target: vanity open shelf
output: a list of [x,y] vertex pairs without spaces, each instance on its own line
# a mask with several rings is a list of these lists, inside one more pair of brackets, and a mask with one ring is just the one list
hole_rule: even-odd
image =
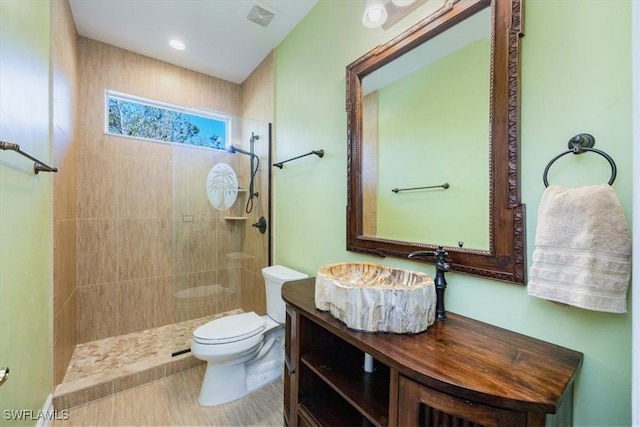
[[309,386],[314,388],[314,393],[306,395],[300,399],[298,410],[299,415],[304,421],[300,422],[299,425],[318,425],[337,426],[345,425],[374,426],[366,418],[353,407],[345,404],[345,403],[339,394],[320,379],[309,376]]
[[[300,385],[300,395],[304,396],[302,406],[310,406],[306,411],[316,418],[324,416],[324,411],[317,411],[329,403],[335,412],[338,407],[343,414],[352,411],[358,426],[366,419],[366,425],[383,426],[388,425],[389,383],[389,368],[382,365],[372,373],[366,373],[363,369],[364,352],[332,335],[326,335],[321,327],[304,317],[301,321],[301,328],[306,331],[305,336],[301,343],[300,377],[309,380]],[[326,384],[331,389],[329,393],[325,392],[320,393]]]
[[[315,278],[286,283],[281,291],[287,306],[285,345],[284,412],[285,426],[394,426],[431,425],[510,426],[548,426],[571,425],[573,382],[583,358],[581,353],[451,313],[446,321],[437,322],[424,332],[416,334],[372,333],[353,330],[326,312],[316,310],[314,302]],[[375,358],[373,373],[364,371],[364,353],[371,354]]]

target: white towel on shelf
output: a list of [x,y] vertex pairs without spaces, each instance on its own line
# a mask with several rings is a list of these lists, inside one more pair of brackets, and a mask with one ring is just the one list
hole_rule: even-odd
[[568,189],[558,186],[550,186],[545,190],[540,203],[533,256],[528,283],[528,293],[533,296],[596,311],[626,313],[626,297],[631,271],[631,235],[620,204],[612,187],[605,184]]

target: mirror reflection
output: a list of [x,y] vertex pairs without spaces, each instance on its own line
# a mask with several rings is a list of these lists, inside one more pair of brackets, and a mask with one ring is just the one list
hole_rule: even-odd
[[442,245],[489,251],[490,106],[491,35],[490,8],[486,8],[368,75],[362,79],[362,115],[363,119],[362,142],[363,236],[420,243],[437,242]]
[[519,54],[522,23],[522,0],[446,0],[432,13],[400,35],[366,53],[347,66],[346,98],[348,154],[347,215],[347,250],[379,256],[392,256],[406,259],[410,253],[445,246],[452,271],[520,284],[525,283],[525,207],[519,199]]

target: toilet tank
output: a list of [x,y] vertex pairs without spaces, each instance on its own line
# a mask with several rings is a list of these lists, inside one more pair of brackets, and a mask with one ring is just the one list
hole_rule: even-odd
[[291,281],[308,278],[308,275],[280,265],[274,265],[262,269],[265,285],[267,313],[272,319],[281,324],[285,324],[285,304],[281,296],[281,288],[284,283]]

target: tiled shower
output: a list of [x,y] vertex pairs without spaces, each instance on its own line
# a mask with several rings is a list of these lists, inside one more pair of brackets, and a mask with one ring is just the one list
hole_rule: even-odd
[[[240,191],[236,202],[229,211],[218,211],[210,205],[206,192],[206,177],[212,166],[221,162],[230,164],[236,172],[241,187],[248,185],[249,165],[246,157],[224,151],[105,136],[105,143],[116,147],[112,155],[88,151],[80,153],[80,164],[91,165],[80,170],[78,198],[79,202],[78,237],[78,342],[85,342],[146,329],[238,308],[260,311],[263,305],[261,293],[256,291],[261,283],[259,269],[267,264],[268,234],[262,234],[250,225],[254,217],[265,216],[268,204],[260,201],[249,215],[244,212],[246,192]],[[263,166],[258,181],[265,190],[260,192],[263,198],[268,199],[267,177],[268,169]],[[257,127],[268,134],[268,126],[255,124],[252,128],[257,131]],[[268,145],[263,151],[264,165],[268,165]],[[238,133],[236,145],[241,145],[241,128]]]
[[[100,340],[111,339],[153,329],[165,332],[194,319],[206,319],[217,314],[236,310],[266,312],[261,268],[269,264],[270,228],[263,234],[253,225],[262,215],[269,220],[270,122],[273,110],[271,54],[241,86],[183,69],[127,51],[77,36],[70,22],[70,13],[59,5],[54,8],[56,44],[68,49],[54,49],[59,86],[54,84],[54,111],[70,110],[72,119],[58,125],[54,137],[54,157],[61,166],[54,185],[54,386],[62,383],[75,349]],[[205,188],[207,174],[215,163],[225,162],[235,170],[241,188],[248,186],[249,160],[247,156],[221,151],[105,135],[105,90],[110,90],[177,105],[224,113],[232,117],[231,144],[247,149],[252,131],[262,137],[254,146],[261,163],[256,179],[257,197],[250,213],[245,213],[246,193],[240,190],[235,204],[227,211],[218,211],[210,205]],[[172,331],[168,353],[185,350],[185,331]]]

